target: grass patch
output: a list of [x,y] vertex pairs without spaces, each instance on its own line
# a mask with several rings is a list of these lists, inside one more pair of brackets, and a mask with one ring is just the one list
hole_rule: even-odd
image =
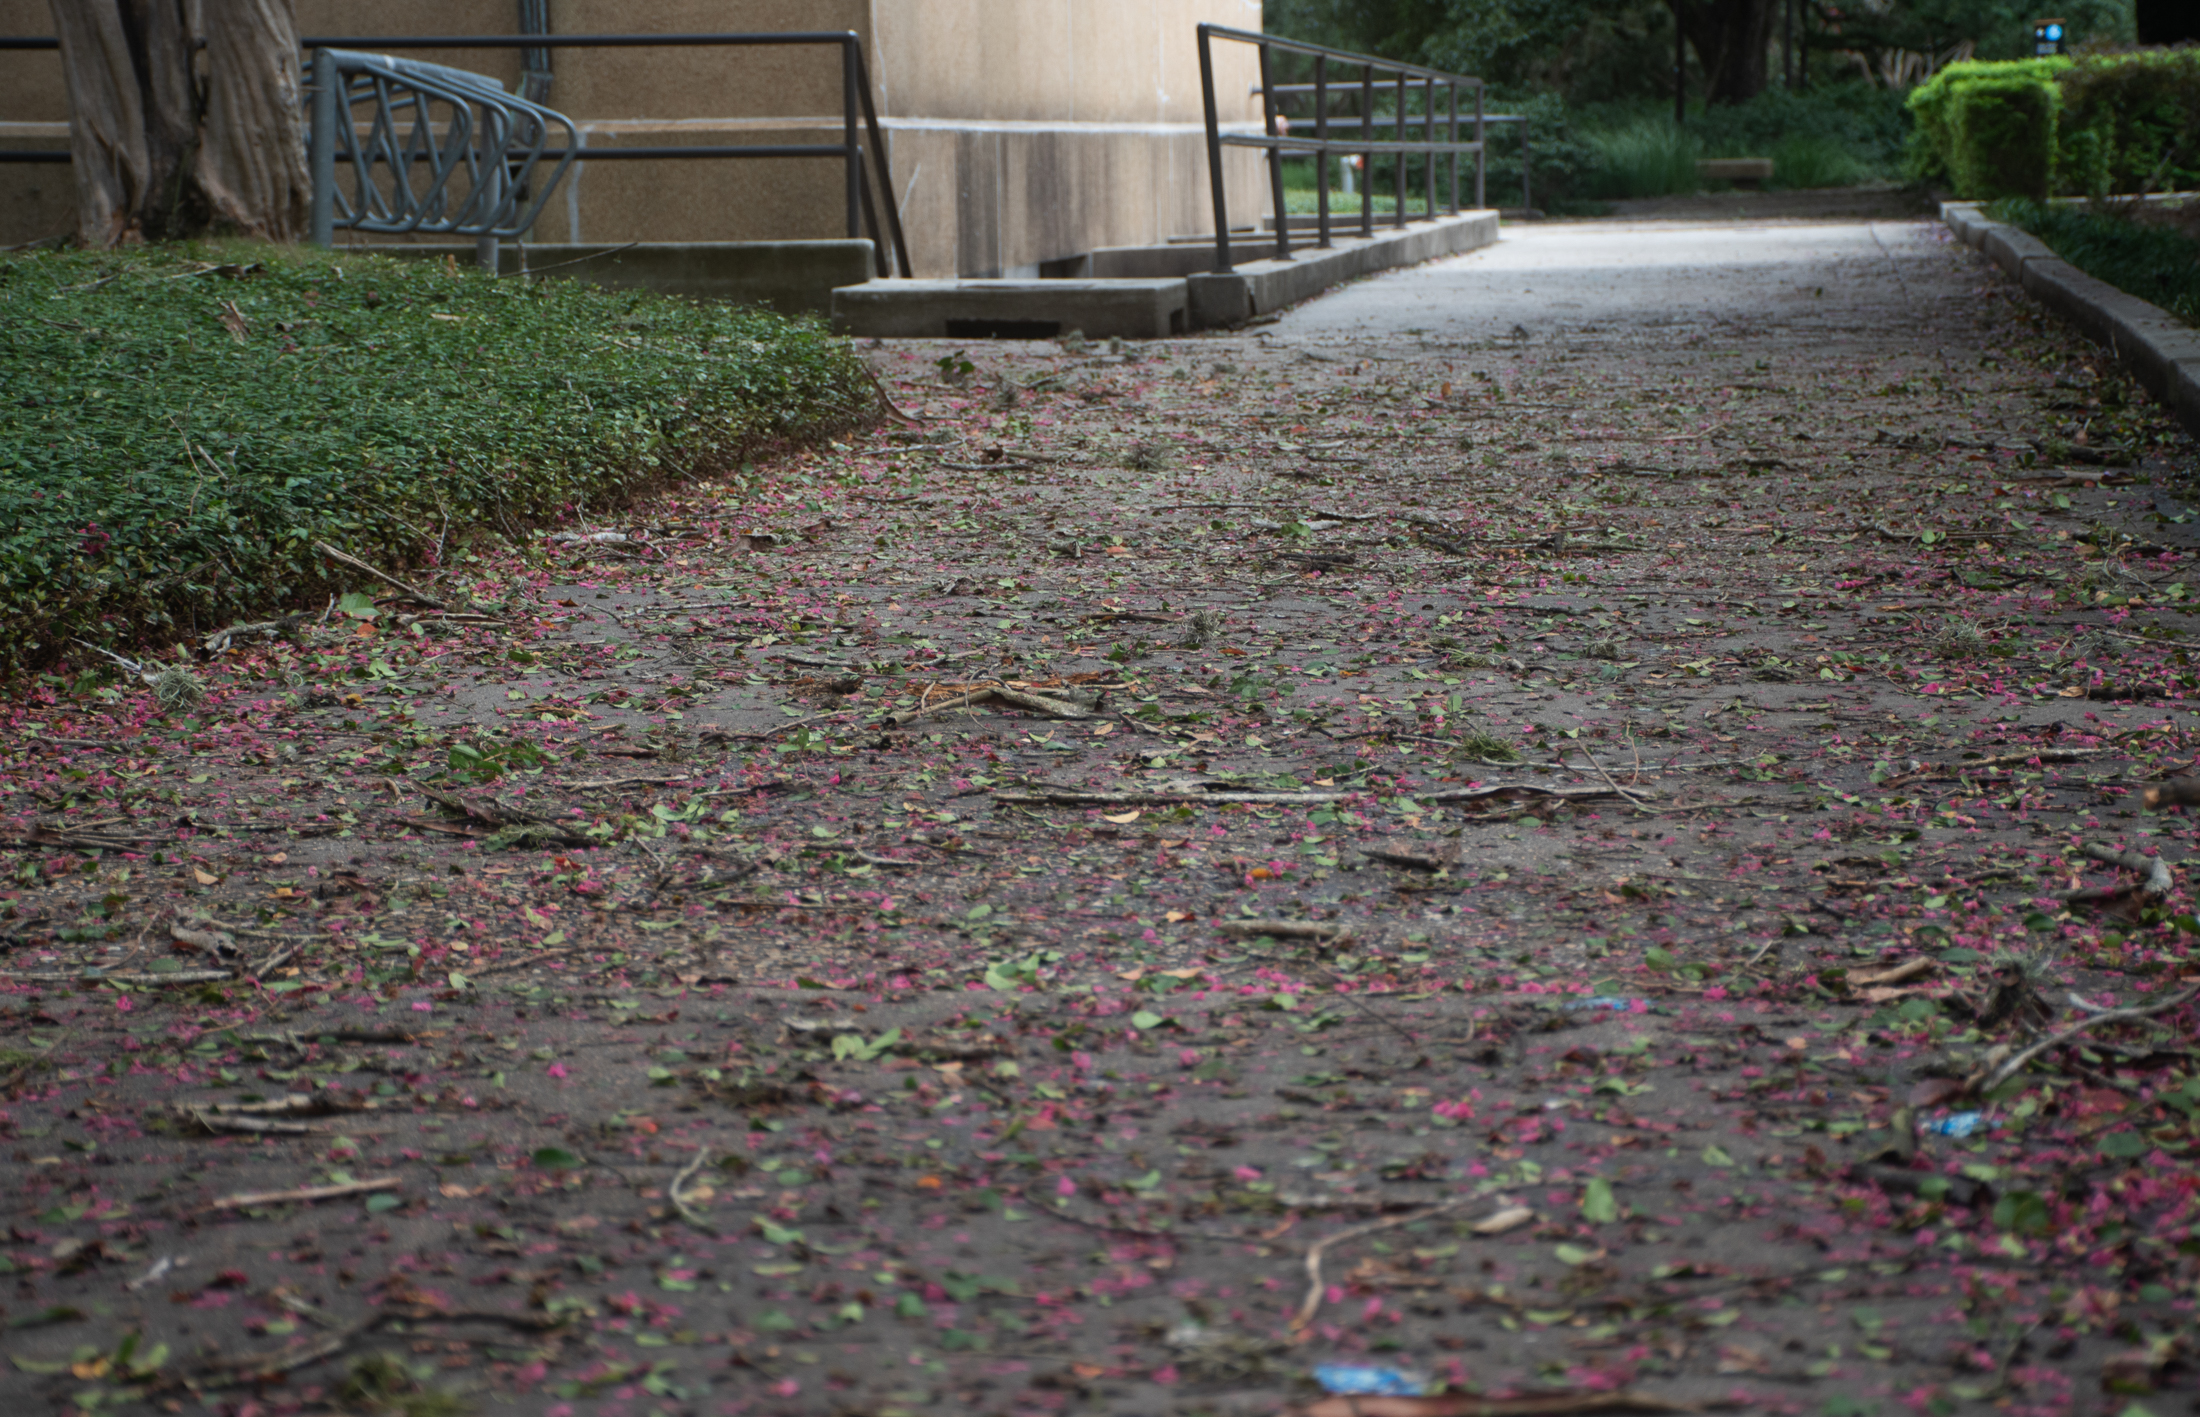
[[2122,290],[2157,305],[2189,325],[2200,325],[2200,242],[2171,227],[2136,222],[2114,210],[2015,198],[1994,202],[1987,215],[2030,232],[2077,268]]
[[1598,167],[1591,177],[1593,197],[1641,198],[1694,192],[1699,185],[1696,164],[1701,150],[1692,134],[1666,120],[1642,119],[1608,131],[1586,135],[1598,158]]
[[163,643],[329,589],[329,572],[310,547],[317,538],[389,567],[429,563],[483,527],[504,532],[584,506],[601,511],[662,480],[729,469],[767,442],[818,435],[864,418],[875,396],[852,352],[818,325],[757,311],[560,281],[497,280],[469,269],[361,255],[236,244],[188,244],[116,251],[45,253],[0,257],[0,389],[0,672],[51,662],[74,636],[105,646]]
[[1846,145],[1824,135],[1804,133],[1787,136],[1773,146],[1769,154],[1774,160],[1773,186],[1786,189],[1818,189],[1853,186],[1873,179],[1878,173]]

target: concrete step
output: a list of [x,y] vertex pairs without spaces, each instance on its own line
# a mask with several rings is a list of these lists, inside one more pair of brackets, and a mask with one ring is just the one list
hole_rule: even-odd
[[1160,338],[1194,329],[1235,326],[1301,301],[1354,277],[1472,250],[1497,240],[1498,213],[1476,210],[1379,231],[1373,238],[1338,236],[1330,248],[1297,245],[1287,260],[1269,258],[1274,239],[1233,240],[1234,269],[1217,273],[1211,236],[1201,246],[1185,243],[1094,251],[1087,263],[1092,269],[1143,273],[1135,277],[941,280],[872,280],[833,292],[834,327],[859,336],[929,338],[1054,338],[1075,329],[1089,337]]

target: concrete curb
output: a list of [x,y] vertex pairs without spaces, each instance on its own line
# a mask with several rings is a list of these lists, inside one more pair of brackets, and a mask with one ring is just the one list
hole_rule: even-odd
[[1380,232],[1371,238],[1339,237],[1331,248],[1302,247],[1288,260],[1259,259],[1240,262],[1229,273],[1207,272],[1187,276],[1189,303],[1194,327],[1227,327],[1280,310],[1357,276],[1410,265],[1487,246],[1497,241],[1499,220],[1496,210],[1481,209]]
[[1943,222],[1962,240],[1990,257],[2043,305],[2127,365],[2151,394],[2168,408],[2189,433],[2200,437],[2200,331],[2182,323],[2165,311],[2076,269],[2027,232],[1983,217],[1979,203],[1943,203],[1940,210]]

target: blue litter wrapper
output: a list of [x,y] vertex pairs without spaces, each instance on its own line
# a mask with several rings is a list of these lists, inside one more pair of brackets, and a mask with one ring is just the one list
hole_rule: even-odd
[[1957,1113],[1941,1118],[1926,1120],[1921,1125],[1923,1130],[1955,1139],[1966,1139],[1979,1131],[1997,1125],[1986,1120],[1982,1113],[1973,1111]]
[[1320,1364],[1314,1370],[1314,1376],[1325,1392],[1336,1395],[1359,1396],[1419,1396],[1426,1390],[1426,1379],[1400,1369],[1380,1366],[1344,1364]]
[[1632,1012],[1638,1000],[1617,996],[1595,996],[1571,1001],[1562,1006],[1562,1011],[1568,1012],[1592,1010],[1607,1010],[1617,1012]]

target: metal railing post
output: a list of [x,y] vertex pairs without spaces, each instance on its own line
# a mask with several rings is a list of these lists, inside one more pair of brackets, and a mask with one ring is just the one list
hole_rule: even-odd
[[1402,67],[1398,72],[1396,87],[1396,107],[1393,126],[1395,138],[1400,147],[1396,155],[1394,215],[1393,226],[1402,229],[1407,223],[1407,212],[1410,199],[1409,156],[1405,150],[1409,83],[1408,73]]
[[1203,23],[1197,30],[1200,72],[1202,81],[1207,150],[1216,233],[1216,272],[1227,272],[1233,269],[1228,226],[1224,175],[1209,28]]
[[1361,155],[1361,238],[1373,239],[1373,188],[1375,154],[1372,145],[1375,140],[1374,109],[1374,65],[1362,64],[1361,124],[1363,140],[1370,145]]
[[1316,138],[1322,145],[1316,155],[1318,248],[1325,249],[1332,247],[1330,226],[1328,125],[1326,55],[1316,55],[1314,59],[1315,107]]
[[1425,218],[1434,220],[1437,209],[1437,168],[1435,151],[1437,118],[1435,109],[1436,79],[1431,74],[1423,84],[1424,110],[1423,140],[1429,147],[1424,159]]
[[313,52],[312,69],[315,88],[311,116],[309,159],[311,184],[310,243],[326,249],[333,246],[335,145],[338,107],[338,79],[335,60],[326,48],[318,48]]
[[[893,246],[897,269],[903,278],[911,278],[912,270],[905,234],[899,218],[897,197],[892,188],[891,167],[885,140],[872,99],[870,78],[860,47],[855,50],[857,61],[858,92],[863,104],[863,113],[876,161],[876,179],[881,190],[887,227]],[[868,197],[869,188],[867,184],[864,189]]]
[[1523,211],[1533,211],[1533,206],[1530,182],[1531,162],[1531,154],[1529,126],[1524,117],[1520,123],[1521,139],[1522,186]]
[[[1282,168],[1282,154],[1280,148],[1271,145],[1267,150],[1269,165],[1271,191],[1276,223],[1275,258],[1281,260],[1289,258],[1288,216]],[[1274,100],[1270,44],[1263,42],[1257,46],[1259,61],[1259,75],[1262,94],[1265,135],[1272,139],[1280,136],[1277,130],[1277,112]]]
[[1375,105],[1375,65],[1363,63],[1360,67],[1360,135],[1371,147],[1360,155],[1360,240],[1375,240]]
[[[1456,216],[1460,210],[1460,191],[1458,153],[1454,150],[1448,154],[1449,211]],[[1448,114],[1447,141],[1456,145],[1459,135],[1458,83],[1454,81],[1448,85]]]
[[843,82],[843,136],[845,175],[846,228],[849,239],[859,239],[861,235],[860,214],[863,175],[857,138],[857,114],[858,102],[856,90],[857,38],[852,33],[842,40]]

